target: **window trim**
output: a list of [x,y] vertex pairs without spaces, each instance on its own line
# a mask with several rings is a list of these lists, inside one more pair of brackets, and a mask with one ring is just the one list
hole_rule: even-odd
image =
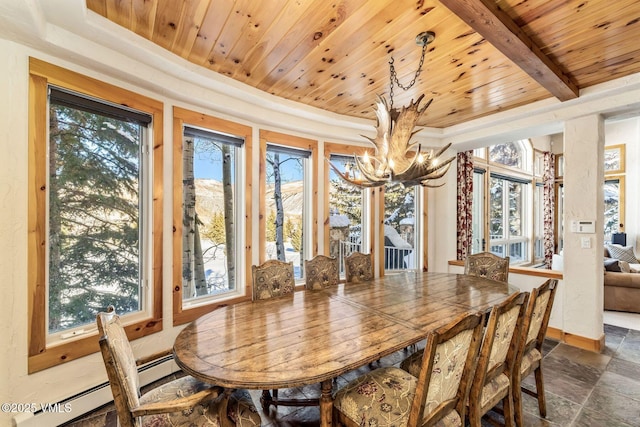
[[96,331],[61,344],[47,345],[46,317],[47,295],[47,261],[46,257],[47,201],[48,87],[52,85],[147,113],[153,116],[151,132],[153,168],[152,173],[152,219],[150,240],[154,243],[151,251],[152,265],[150,269],[152,302],[148,317],[125,326],[128,338],[133,340],[162,330],[162,302],[163,180],[163,106],[161,102],[101,81],[34,58],[29,57],[29,136],[28,149],[29,153],[28,176],[28,290],[30,297],[28,303],[29,326],[28,345],[28,375],[99,351]]
[[[266,174],[267,166],[266,161],[267,147],[268,143],[284,146],[307,151],[311,153],[311,159],[312,177],[311,188],[308,188],[312,202],[310,219],[311,221],[311,235],[313,239],[310,243],[311,245],[311,253],[307,254],[308,260],[318,254],[318,163],[318,142],[314,140],[262,129],[259,130],[259,228],[258,232],[259,240],[259,251],[258,263],[261,264],[267,260],[266,253],[266,223],[267,219],[266,204]],[[247,275],[247,288],[252,289],[252,274]],[[308,224],[303,224],[303,230],[308,229]],[[296,289],[304,287],[301,283]]]
[[607,151],[611,151],[618,150],[620,154],[619,159],[620,167],[619,169],[605,170],[604,172],[606,176],[624,174],[626,171],[626,144],[616,144],[614,145],[606,145],[604,148],[603,158]]
[[[252,178],[252,169],[249,165],[252,157],[252,127],[174,106],[173,111],[173,230],[172,244],[173,250],[172,256],[173,272],[173,327],[190,322],[203,315],[223,306],[251,300],[251,288],[249,284],[251,276],[252,247],[251,243],[252,229],[251,215],[252,209],[252,195],[249,189]],[[182,290],[182,182],[183,167],[182,163],[183,129],[185,125],[189,125],[244,138],[244,164],[243,173],[245,178],[244,211],[244,259],[243,257],[245,284],[244,295],[236,297],[209,301],[187,308],[183,307]],[[238,199],[238,204],[243,202]],[[238,241],[238,245],[243,243]]]

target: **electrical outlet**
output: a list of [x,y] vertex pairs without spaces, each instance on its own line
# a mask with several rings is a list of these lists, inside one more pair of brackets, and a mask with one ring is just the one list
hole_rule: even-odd
[[591,247],[591,241],[590,237],[582,237],[581,240],[581,248],[586,249],[592,248]]

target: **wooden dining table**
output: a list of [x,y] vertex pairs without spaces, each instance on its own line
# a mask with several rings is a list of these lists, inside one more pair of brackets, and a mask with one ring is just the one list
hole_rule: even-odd
[[400,272],[386,275],[373,281],[355,284],[345,283],[318,291],[302,290],[287,296],[252,302],[246,302],[223,307],[197,319],[180,332],[175,341],[173,349],[176,363],[187,373],[200,380],[230,389],[249,389],[262,390],[287,388],[320,383],[320,426],[330,426],[332,413],[332,379],[419,342],[430,332],[468,311],[486,311],[519,289],[507,284],[482,278],[458,274],[422,272]]

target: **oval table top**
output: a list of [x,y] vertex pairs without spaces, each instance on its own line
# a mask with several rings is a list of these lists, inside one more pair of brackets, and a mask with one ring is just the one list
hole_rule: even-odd
[[218,309],[194,321],[179,333],[173,347],[176,362],[185,372],[203,381],[230,388],[267,389],[287,388],[326,381],[420,341],[430,332],[468,311],[486,311],[519,289],[504,283],[465,275],[442,273],[403,272],[389,274],[373,281],[358,284],[346,283],[319,291],[302,290],[290,296],[237,304]]

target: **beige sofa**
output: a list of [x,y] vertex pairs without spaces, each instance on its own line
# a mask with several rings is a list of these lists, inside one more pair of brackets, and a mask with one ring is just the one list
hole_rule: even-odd
[[[608,310],[640,313],[640,273],[631,273],[604,271],[604,309]],[[552,270],[563,271],[563,256],[558,254],[553,254]],[[611,256],[605,247],[604,256],[608,258]]]
[[[604,271],[604,309],[609,310],[640,313],[640,273],[632,273]],[[605,248],[605,257],[609,257],[609,251]]]

